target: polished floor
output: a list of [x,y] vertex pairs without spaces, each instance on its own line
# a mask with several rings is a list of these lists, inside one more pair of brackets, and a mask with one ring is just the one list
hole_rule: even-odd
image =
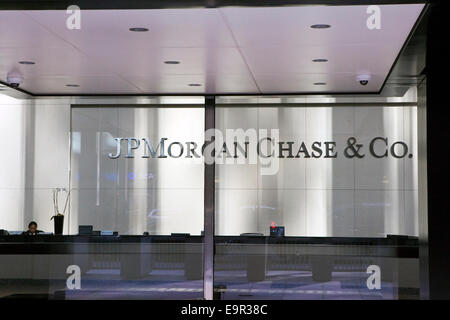
[[[35,297],[39,298],[76,300],[107,299],[180,299],[195,300],[202,299],[203,291],[202,280],[187,281],[182,270],[165,270],[153,271],[149,276],[139,280],[121,280],[119,271],[114,269],[89,271],[81,280],[81,290],[65,290],[65,281],[57,280],[42,281],[10,280],[1,280],[0,293],[1,297]],[[266,280],[257,282],[247,282],[245,271],[217,271],[215,275],[216,298],[227,300],[240,299],[263,300],[267,299],[280,300],[312,299],[317,300],[356,300],[367,299],[378,300],[399,298],[398,290],[391,282],[381,282],[381,290],[369,290],[366,285],[367,274],[360,272],[334,272],[332,281],[319,283],[313,281],[311,272],[305,271],[270,271],[267,275]]]

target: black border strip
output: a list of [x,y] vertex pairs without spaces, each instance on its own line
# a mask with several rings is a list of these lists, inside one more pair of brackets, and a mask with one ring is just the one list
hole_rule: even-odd
[[155,9],[186,8],[214,8],[231,6],[252,7],[290,6],[307,5],[367,5],[412,4],[425,2],[422,0],[343,0],[321,0],[317,1],[311,0],[96,0],[98,1],[88,0],[27,0],[17,1],[7,0],[5,1],[0,1],[0,10],[64,10],[71,5],[77,5],[81,8],[86,10],[107,9]]

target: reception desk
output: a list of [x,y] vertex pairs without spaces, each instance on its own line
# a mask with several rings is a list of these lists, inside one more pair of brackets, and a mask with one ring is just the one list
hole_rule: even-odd
[[[184,237],[180,236],[70,236],[39,235],[35,236],[6,236],[0,237],[0,279],[64,279],[68,276],[66,272],[68,265],[78,265],[83,273],[98,269],[120,269],[120,276],[124,279],[139,279],[149,274],[152,269],[152,261],[179,260],[186,265],[185,270],[187,278],[201,278],[202,237],[198,236]],[[192,267],[192,261],[197,256],[197,267]]]
[[[78,265],[83,273],[98,269],[114,269],[119,270],[122,279],[139,279],[149,274],[155,269],[182,268],[186,278],[192,280],[202,278],[202,265],[203,237],[186,235],[166,236],[162,235],[152,236],[68,236],[39,235],[35,236],[0,236],[0,279],[65,279],[67,275],[66,270],[69,265]],[[418,263],[418,239],[409,237],[360,238],[304,237],[231,236],[215,236],[215,270],[246,269],[249,281],[263,281],[268,270],[276,268],[285,269],[300,269],[311,270],[315,281],[330,281],[332,271],[364,269],[370,264],[381,265],[383,278],[388,279],[398,275],[398,268],[404,262]]]
[[[192,299],[201,297],[203,272],[203,236],[180,235],[128,236],[83,236],[79,235],[65,236],[46,235],[26,236],[0,236],[0,281],[1,285],[17,282],[21,285],[25,283],[44,283],[42,291],[50,293],[66,291],[67,268],[72,265],[79,266],[83,284],[81,295],[108,291],[114,297],[120,289],[124,297],[129,297],[130,290],[137,290],[134,294],[139,297],[143,294],[160,294],[158,290],[167,290],[167,297],[174,297],[168,293],[183,289],[193,293]],[[312,283],[331,283],[342,276],[349,277],[364,287],[368,267],[373,265],[380,266],[382,280],[395,290],[397,297],[416,298],[418,294],[419,278],[418,239],[413,237],[391,236],[383,238],[286,237],[244,236],[215,236],[214,285],[224,292],[228,286],[251,286],[255,281],[271,290],[273,284],[285,283],[289,286],[293,275],[300,274]]]
[[219,236],[215,238],[216,250],[216,270],[222,265],[230,264],[230,260],[240,260],[246,262],[243,267],[247,269],[247,276],[249,281],[260,281],[264,280],[267,270],[300,270],[311,271],[313,280],[319,282],[331,281],[333,272],[348,272],[352,271],[365,272],[370,265],[380,265],[382,279],[386,281],[399,281],[407,287],[419,288],[418,276],[419,258],[418,238],[403,236],[389,236],[385,238],[355,238],[333,237],[275,237],[257,236],[225,237]]

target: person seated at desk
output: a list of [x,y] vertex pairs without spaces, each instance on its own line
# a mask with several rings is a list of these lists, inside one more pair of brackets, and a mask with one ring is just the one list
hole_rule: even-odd
[[37,230],[37,223],[33,221],[31,221],[28,226],[28,230],[23,232],[22,231],[22,235],[37,235],[39,233],[44,232],[40,230]]

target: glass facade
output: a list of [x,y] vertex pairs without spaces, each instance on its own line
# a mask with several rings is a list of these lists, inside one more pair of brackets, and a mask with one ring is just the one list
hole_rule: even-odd
[[440,179],[447,182],[445,113],[437,113],[438,98],[443,98],[445,81],[438,81],[434,73],[441,73],[442,39],[436,39],[443,22],[442,3],[391,1],[382,4],[348,1],[326,4],[285,1],[245,1],[238,6],[226,1],[209,3],[170,1],[151,4],[144,1],[87,4],[83,7],[52,2],[36,5],[33,0],[18,4],[0,4],[0,229],[0,298],[42,298],[48,300],[378,300],[430,299],[448,297],[450,278],[444,272],[449,265],[445,187],[437,186]]
[[[277,142],[271,146],[275,156],[268,159],[263,157],[255,164],[216,164],[216,228],[215,282],[224,299],[361,299],[396,299],[406,291],[418,295],[418,260],[412,255],[402,260],[397,254],[378,254],[373,251],[390,251],[401,238],[400,246],[416,246],[418,237],[417,140],[416,106],[370,106],[361,104],[356,106],[304,107],[269,106],[263,107],[234,107],[221,106],[216,109],[216,127],[222,130],[256,128],[260,134],[267,130],[279,136]],[[375,267],[383,271],[379,290],[374,290],[366,283],[369,275]],[[348,139],[354,139],[361,145],[360,156],[353,156],[348,148]],[[400,158],[399,145],[408,146],[407,156]],[[325,146],[327,142],[336,146],[327,158]],[[282,227],[285,237],[274,235]],[[271,171],[263,171],[270,163]],[[387,151],[394,144],[393,153]]]
[[[216,127],[224,132],[228,129],[276,130],[283,148],[282,154],[277,144],[278,157],[270,158],[273,171],[265,174],[261,168],[266,164],[217,164],[216,205],[216,235],[237,235],[250,232],[268,235],[270,224],[286,226],[285,236],[356,237],[383,237],[389,234],[418,236],[417,181],[417,136],[416,107],[404,106],[370,106],[358,105],[334,107],[218,107],[216,113]],[[362,158],[353,157],[348,149],[349,158],[345,156],[349,138],[355,138],[358,144],[362,145],[361,152]],[[391,154],[384,156],[394,143],[395,152],[402,152],[400,142],[408,146],[408,155],[399,159]],[[335,150],[328,158],[325,151],[326,142],[336,144]],[[370,154],[371,142],[374,155]]]
[[[419,289],[418,230],[418,128],[415,89],[401,100],[394,102],[367,102],[335,103],[320,99],[311,104],[219,104],[215,107],[214,190],[205,189],[205,166],[208,162],[208,133],[205,129],[206,108],[201,104],[173,105],[107,104],[71,104],[55,100],[41,101],[34,106],[6,104],[1,111],[11,115],[2,127],[5,133],[15,131],[21,142],[2,146],[11,152],[2,162],[12,170],[2,172],[3,213],[1,223],[10,234],[2,239],[2,267],[3,295],[46,294],[51,298],[78,299],[201,299],[204,295],[204,263],[209,258],[204,249],[205,197],[215,191],[214,252],[214,299],[390,299],[417,298]],[[52,191],[55,187],[61,189],[59,202],[63,204],[69,189],[68,208],[64,214],[63,236],[23,237],[18,232],[31,220],[38,221],[38,229],[50,233],[56,232],[52,218]],[[9,255],[6,244],[23,247],[23,254]],[[79,271],[80,287],[66,279]],[[22,182],[19,187],[8,184],[13,180]],[[35,241],[41,246],[36,253]]]

